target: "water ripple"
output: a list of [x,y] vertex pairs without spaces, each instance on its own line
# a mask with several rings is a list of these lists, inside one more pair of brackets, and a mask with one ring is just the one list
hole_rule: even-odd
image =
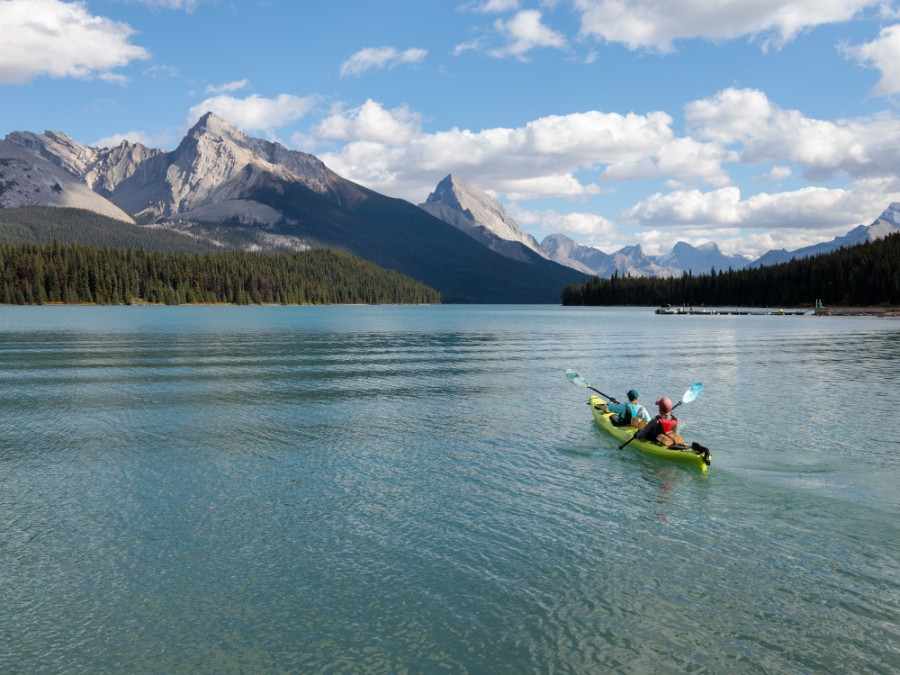
[[[826,322],[764,317],[655,317],[640,310],[568,311],[561,308],[213,308],[127,308],[21,312],[0,310],[0,410],[0,571],[3,672],[676,672],[896,672],[900,594],[896,442],[878,432],[898,404],[894,388],[900,362],[900,332],[884,322]],[[637,386],[646,401],[663,394],[677,397],[692,381],[703,380],[705,395],[680,411],[688,431],[715,450],[708,476],[615,447],[588,415],[585,394],[562,377],[570,366],[613,394]]]

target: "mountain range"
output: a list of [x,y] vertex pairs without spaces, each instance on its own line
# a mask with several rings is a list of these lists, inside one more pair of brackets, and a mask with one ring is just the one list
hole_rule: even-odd
[[423,282],[441,292],[444,302],[513,303],[558,303],[562,288],[585,278],[582,273],[541,257],[527,263],[500,255],[449,224],[406,201],[385,196],[338,176],[313,155],[286,149],[279,144],[247,136],[210,112],[193,126],[175,150],[168,152],[125,141],[114,148],[88,148],[57,132],[13,132],[0,142],[0,207],[63,206],[84,209],[118,220],[123,228],[145,225],[177,232],[215,247],[263,250],[298,250],[327,247],[347,252]]
[[672,250],[660,256],[647,256],[639,245],[627,246],[612,253],[606,253],[599,249],[581,245],[562,234],[550,234],[540,242],[521,230],[500,204],[485,193],[459,177],[448,174],[438,185],[436,189],[420,207],[460,229],[493,250],[516,259],[526,260],[538,255],[593,276],[608,278],[614,274],[638,276],[679,277],[685,272],[704,274],[713,270],[740,269],[774,264],[821,254],[881,238],[900,229],[900,203],[893,203],[870,225],[859,225],[846,234],[829,241],[792,251],[772,250],[755,260],[742,255],[725,255],[714,241],[695,246],[684,242],[677,242]]
[[111,149],[83,146],[60,132],[13,132],[0,142],[0,206],[9,217],[18,207],[43,206],[70,207],[59,211],[59,217],[75,208],[113,219],[119,229],[140,228],[166,232],[168,248],[181,237],[186,247],[233,248],[256,250],[300,250],[323,247],[337,248],[419,280],[442,292],[445,302],[557,303],[563,286],[580,282],[587,276],[669,276],[773,264],[871,240],[900,229],[900,204],[892,204],[873,225],[856,227],[845,236],[796,251],[770,251],[756,260],[723,254],[714,241],[697,247],[681,241],[663,256],[647,256],[640,246],[628,246],[611,253],[581,245],[561,234],[550,234],[540,242],[522,230],[499,202],[458,176],[448,174],[420,206],[379,194],[339,176],[313,155],[291,150],[273,142],[248,136],[210,112],[192,127],[175,150],[165,151],[126,141]]

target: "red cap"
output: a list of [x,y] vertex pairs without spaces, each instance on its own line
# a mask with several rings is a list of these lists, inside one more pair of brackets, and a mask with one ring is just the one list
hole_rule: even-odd
[[671,412],[673,407],[672,403],[670,399],[666,397],[656,400],[655,404],[659,407],[660,412],[664,414]]

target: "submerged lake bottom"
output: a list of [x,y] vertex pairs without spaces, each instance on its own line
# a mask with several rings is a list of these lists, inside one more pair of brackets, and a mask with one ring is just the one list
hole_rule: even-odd
[[[0,315],[0,672],[185,672],[722,673],[900,672],[900,443],[889,427],[900,402],[900,320],[874,317],[658,316],[646,308],[567,308],[551,306],[426,307],[1,307]],[[703,396],[677,409],[684,436],[713,450],[706,474],[617,446],[593,421],[585,391],[564,377],[570,367],[612,397],[635,387],[648,409],[662,395],[676,400],[695,381],[703,382]]]

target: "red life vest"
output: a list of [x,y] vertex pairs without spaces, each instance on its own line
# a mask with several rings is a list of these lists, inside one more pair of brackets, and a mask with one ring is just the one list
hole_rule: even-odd
[[661,426],[663,433],[666,434],[670,433],[675,427],[677,423],[677,418],[668,419],[663,417],[657,417],[658,421]]

